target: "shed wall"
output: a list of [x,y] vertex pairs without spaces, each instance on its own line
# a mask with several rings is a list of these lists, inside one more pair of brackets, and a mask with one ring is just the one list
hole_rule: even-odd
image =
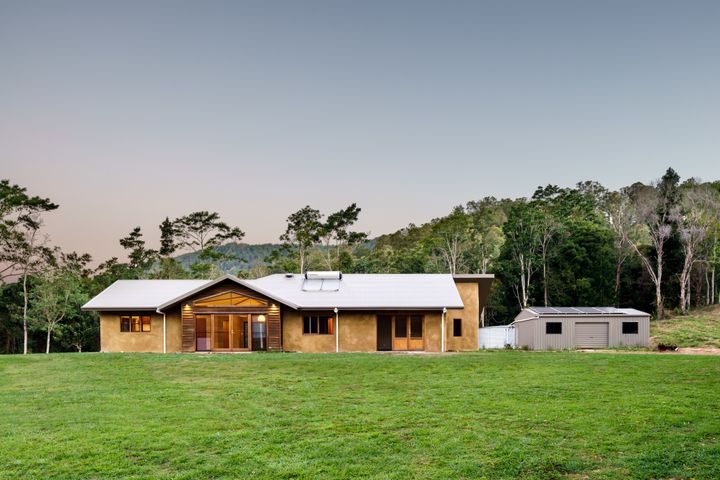
[[[515,325],[517,331],[518,347],[524,347],[537,350],[548,350],[571,349],[576,348],[575,339],[575,325],[579,323],[608,323],[608,347],[632,346],[645,347],[649,346],[649,316],[609,315],[555,316],[548,315],[529,320],[519,321]],[[546,322],[562,322],[562,334],[546,334]],[[622,322],[638,322],[638,334],[622,334]]]

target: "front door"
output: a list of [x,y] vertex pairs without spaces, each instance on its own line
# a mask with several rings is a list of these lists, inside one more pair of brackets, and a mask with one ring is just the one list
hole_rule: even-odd
[[377,316],[377,351],[388,351],[392,350],[392,335],[393,329],[392,316],[384,315]]
[[393,350],[424,350],[424,320],[422,315],[397,315],[393,317],[393,339],[392,346]]

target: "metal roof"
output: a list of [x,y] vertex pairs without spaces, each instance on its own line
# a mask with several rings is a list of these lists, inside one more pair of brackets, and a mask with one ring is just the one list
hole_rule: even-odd
[[[304,275],[276,274],[253,280],[246,280],[227,275],[215,280],[118,280],[83,306],[83,310],[154,310],[168,307],[223,280],[231,280],[286,305],[296,309],[386,309],[423,309],[464,308],[452,275],[446,274],[343,274],[337,290],[303,290]],[[477,281],[492,282],[492,276],[487,276]]]
[[534,314],[541,316],[580,316],[584,315],[597,316],[617,315],[638,316],[648,316],[649,314],[638,310],[627,308],[605,307],[543,307],[533,306],[525,309]]
[[163,303],[180,295],[209,283],[209,280],[118,280],[82,306],[82,310],[154,310]]
[[325,308],[354,309],[426,309],[463,308],[463,304],[452,276],[448,274],[343,274],[337,290],[303,290],[304,275],[275,274],[246,282],[262,290],[271,292],[285,303],[300,309]]

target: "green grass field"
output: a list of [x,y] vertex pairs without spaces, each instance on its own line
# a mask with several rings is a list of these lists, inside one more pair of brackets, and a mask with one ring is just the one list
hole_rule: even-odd
[[697,356],[508,352],[500,351],[438,356],[404,356],[369,354],[312,355],[306,354],[188,355],[122,354],[66,354],[0,357],[0,479],[155,478],[200,479],[243,478],[570,478],[720,478],[720,358]]
[[720,307],[715,306],[694,310],[687,316],[676,316],[660,321],[651,321],[651,335],[655,344],[663,343],[686,347],[713,347],[720,348]]

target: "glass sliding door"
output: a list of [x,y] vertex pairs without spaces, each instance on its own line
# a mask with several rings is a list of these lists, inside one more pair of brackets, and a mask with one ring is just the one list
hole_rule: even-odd
[[232,323],[231,334],[231,348],[237,350],[248,348],[248,331],[249,315],[232,315],[231,325]]
[[267,350],[267,330],[265,320],[266,316],[261,314],[214,314],[201,314],[195,314],[196,351],[224,351]]
[[207,351],[211,350],[211,331],[210,316],[206,315],[196,315],[196,351]]
[[230,348],[230,315],[212,315],[213,321],[213,350],[226,350]]

